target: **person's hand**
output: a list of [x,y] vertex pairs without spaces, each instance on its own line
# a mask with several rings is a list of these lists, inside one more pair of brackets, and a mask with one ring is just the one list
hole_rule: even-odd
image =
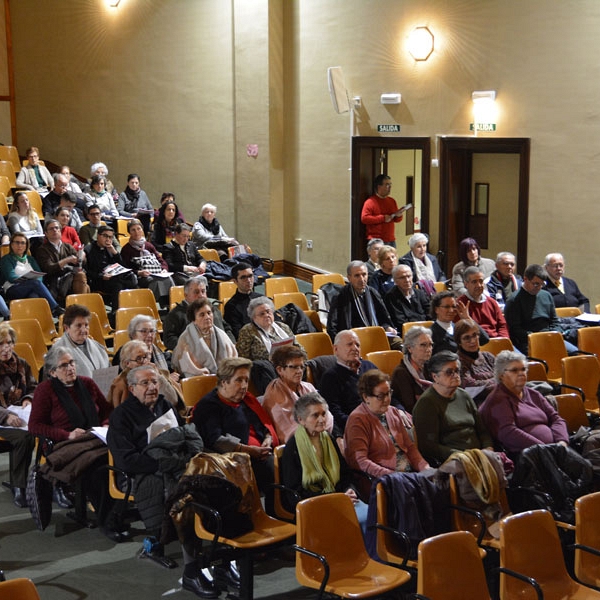
[[559,441],[558,444],[564,446],[564,447],[568,447],[568,443],[565,441]]
[[413,427],[413,423],[412,418],[410,414],[403,410],[398,409],[398,413],[401,419],[402,423],[406,429],[409,429]]
[[241,447],[240,450],[249,454],[251,458],[254,458],[262,461],[267,459],[272,452],[272,450],[270,447],[243,445],[240,444]]
[[10,412],[6,420],[6,424],[10,427],[23,427],[26,425],[25,421],[16,415]]
[[386,332],[391,333],[395,335],[397,335],[397,330],[390,326],[389,326],[385,328],[385,330]]
[[150,274],[151,273],[147,270],[140,270],[139,272],[138,270],[138,275],[142,277],[148,277]]
[[393,220],[393,219],[395,215],[393,212],[392,214],[386,215],[384,215],[384,222],[387,223],[388,223]]
[[31,400],[29,399],[25,399],[24,401],[23,399],[22,406],[23,408],[27,406],[32,404]]
[[198,274],[202,275],[203,274],[206,272],[206,262],[203,261],[197,268],[197,270]]
[[171,372],[169,375],[169,379],[174,383],[178,383],[180,379],[180,374],[176,372]]
[[354,502],[352,503],[356,503],[358,502],[358,498],[356,493],[353,488],[349,488],[345,491],[345,495],[346,495]]
[[457,302],[457,312],[460,319],[470,319],[469,311],[468,309],[468,305],[465,303],[458,301]]
[[86,433],[86,430],[79,428],[75,429],[69,433],[68,439],[73,440],[71,439],[76,439],[80,437]]
[[267,447],[271,449],[272,449],[272,440],[273,442],[271,435],[266,435],[261,445],[263,447]]

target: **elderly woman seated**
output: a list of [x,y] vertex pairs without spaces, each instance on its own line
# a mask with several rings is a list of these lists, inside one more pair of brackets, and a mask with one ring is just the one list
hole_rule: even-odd
[[258,487],[265,495],[265,511],[273,516],[273,492],[274,474],[273,449],[279,442],[275,429],[269,417],[255,397],[247,391],[252,363],[244,358],[225,358],[219,364],[217,372],[217,388],[210,392],[197,403],[193,411],[193,421],[207,448],[220,453],[233,452],[245,452],[250,455],[251,461]]
[[[271,360],[279,377],[270,382],[266,389],[262,404],[274,423],[279,439],[283,442],[287,442],[294,433],[298,425],[294,415],[294,407],[299,397],[316,391],[315,387],[310,383],[302,381],[305,364],[305,354],[301,349],[295,346],[286,346],[274,350]],[[333,429],[333,417],[328,410],[326,429],[330,434]]]
[[413,272],[413,280],[431,296],[435,291],[434,282],[439,281],[444,281],[446,277],[435,256],[427,252],[427,248],[429,240],[425,234],[421,233],[416,233],[409,238],[408,243],[410,250],[408,253],[402,256],[399,262],[410,266]]
[[392,274],[393,269],[398,263],[397,253],[396,248],[387,245],[383,245],[378,252],[378,263],[380,268],[369,275],[368,283],[370,287],[375,289],[383,299],[387,293],[394,288],[394,280]]
[[517,352],[505,350],[499,353],[496,358],[494,371],[497,384],[479,409],[482,419],[494,439],[499,442],[508,453],[515,454],[535,444],[559,443],[568,446],[568,434],[566,423],[548,401],[537,391],[527,387],[527,366],[525,357]]
[[495,357],[492,353],[481,351],[479,341],[480,329],[477,323],[470,319],[463,319],[454,324],[454,338],[458,348],[458,355],[461,365],[461,387],[466,388],[475,401],[477,405],[481,404],[496,385],[494,374]]
[[412,412],[414,406],[422,393],[432,384],[425,370],[426,363],[431,358],[433,346],[431,329],[420,326],[413,326],[407,332],[403,341],[403,360],[395,369],[392,375],[391,384],[394,396],[408,412]]
[[493,450],[492,438],[485,427],[473,400],[464,390],[460,389],[460,362],[455,352],[443,351],[433,355],[426,366],[433,379],[433,385],[424,392],[416,403],[412,413],[420,452],[431,465],[442,464],[453,452],[476,448]]
[[473,238],[465,238],[460,242],[459,253],[461,260],[453,267],[451,284],[453,290],[457,296],[465,294],[467,290],[464,284],[464,271],[471,266],[478,267],[486,278],[492,275],[496,269],[495,261],[491,259],[481,257],[481,249],[479,243]]
[[[299,398],[294,408],[295,417],[299,425],[294,434],[286,444],[281,461],[281,478],[284,485],[293,490],[302,498],[306,498],[332,492],[343,492],[353,500],[359,522],[364,529],[366,525],[367,505],[359,500],[356,492],[352,485],[352,473],[342,455],[334,439],[326,430],[328,407],[326,402],[316,391]],[[294,511],[293,499],[287,494],[283,494],[283,502],[289,510]]]
[[[147,344],[142,340],[134,339],[124,344],[120,349],[120,362],[121,372],[112,383],[107,396],[107,400],[114,408],[125,401],[129,394],[129,389],[127,381],[127,374],[134,368],[151,364],[152,360],[152,353],[148,348]],[[159,392],[174,408],[178,408],[178,404],[183,403],[183,399],[180,396],[180,391],[168,378],[168,371],[165,371],[157,369],[159,382]]]
[[26,150],[26,154],[28,165],[22,167],[16,179],[17,186],[23,188],[36,191],[44,198],[54,186],[54,181],[49,171],[44,165],[40,163],[39,156],[39,149],[36,147],[30,147]]
[[185,377],[213,373],[217,373],[217,368],[222,359],[236,357],[238,353],[235,346],[224,331],[214,326],[212,303],[207,297],[193,301],[187,308],[187,318],[189,323],[179,339],[172,356],[172,366]]
[[221,256],[227,257],[228,253],[228,247],[239,245],[239,242],[233,238],[228,236],[219,222],[216,218],[217,207],[208,203],[202,206],[199,220],[194,224],[192,237],[194,242],[200,247],[213,248],[217,250]]
[[413,425],[408,414],[391,405],[391,389],[388,375],[378,370],[370,370],[362,375],[358,385],[362,403],[349,415],[344,434],[346,459],[351,468],[367,473],[376,478],[389,473],[398,472],[421,471],[429,467],[428,463],[422,456],[407,431]]

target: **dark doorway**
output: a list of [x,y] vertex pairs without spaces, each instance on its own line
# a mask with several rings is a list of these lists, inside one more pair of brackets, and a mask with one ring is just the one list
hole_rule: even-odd
[[[449,276],[453,266],[459,261],[458,250],[460,241],[466,237],[476,237],[482,248],[482,255],[494,259],[497,252],[511,251],[517,256],[517,271],[523,273],[527,260],[528,201],[529,183],[530,138],[485,138],[441,137],[440,142],[440,213],[439,246],[445,253],[444,270]],[[495,183],[489,183],[488,178],[494,179]],[[481,178],[481,172],[489,174]],[[491,248],[487,254],[484,248]]]
[[[398,193],[418,199],[419,203],[416,209],[419,214],[419,229],[428,232],[429,220],[429,206],[430,138],[426,137],[405,138],[353,137],[352,142],[352,187],[351,226],[351,259],[367,259],[365,229],[360,219],[362,207],[365,201],[373,192],[373,182],[376,176],[382,173],[389,173],[390,152],[398,150],[414,150],[418,161],[417,169],[418,177],[407,176],[405,182],[398,181],[392,176],[395,187],[391,195],[398,200]],[[412,227],[415,209],[410,209],[401,224],[403,228],[409,221],[409,231]]]

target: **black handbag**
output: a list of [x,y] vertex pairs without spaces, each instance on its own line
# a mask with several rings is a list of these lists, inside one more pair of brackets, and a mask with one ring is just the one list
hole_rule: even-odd
[[40,470],[40,464],[35,464],[32,468],[27,479],[26,492],[26,499],[34,522],[39,531],[44,531],[50,522],[52,513],[52,505],[53,487],[51,482],[44,478]]

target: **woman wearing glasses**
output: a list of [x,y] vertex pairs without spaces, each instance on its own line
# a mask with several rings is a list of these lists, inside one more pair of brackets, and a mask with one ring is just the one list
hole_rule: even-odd
[[498,384],[479,409],[482,419],[494,439],[501,443],[509,454],[515,454],[535,444],[559,443],[568,446],[568,432],[565,422],[547,400],[537,391],[527,387],[527,370],[526,359],[521,353],[504,350],[497,355],[495,365],[495,377]]
[[476,448],[493,450],[492,438],[485,427],[474,402],[467,392],[460,388],[460,362],[455,352],[443,351],[433,355],[426,366],[434,383],[421,396],[412,411],[419,451],[429,463],[436,466],[444,462],[453,452]]
[[[305,365],[305,356],[303,351],[295,346],[285,346],[274,351],[271,360],[279,377],[270,382],[265,391],[263,402],[263,407],[272,419],[281,442],[286,442],[294,433],[299,424],[294,417],[294,406],[299,397],[316,391],[315,387],[310,383],[302,381]],[[326,429],[330,434],[333,429],[333,416],[327,410],[327,418]]]

